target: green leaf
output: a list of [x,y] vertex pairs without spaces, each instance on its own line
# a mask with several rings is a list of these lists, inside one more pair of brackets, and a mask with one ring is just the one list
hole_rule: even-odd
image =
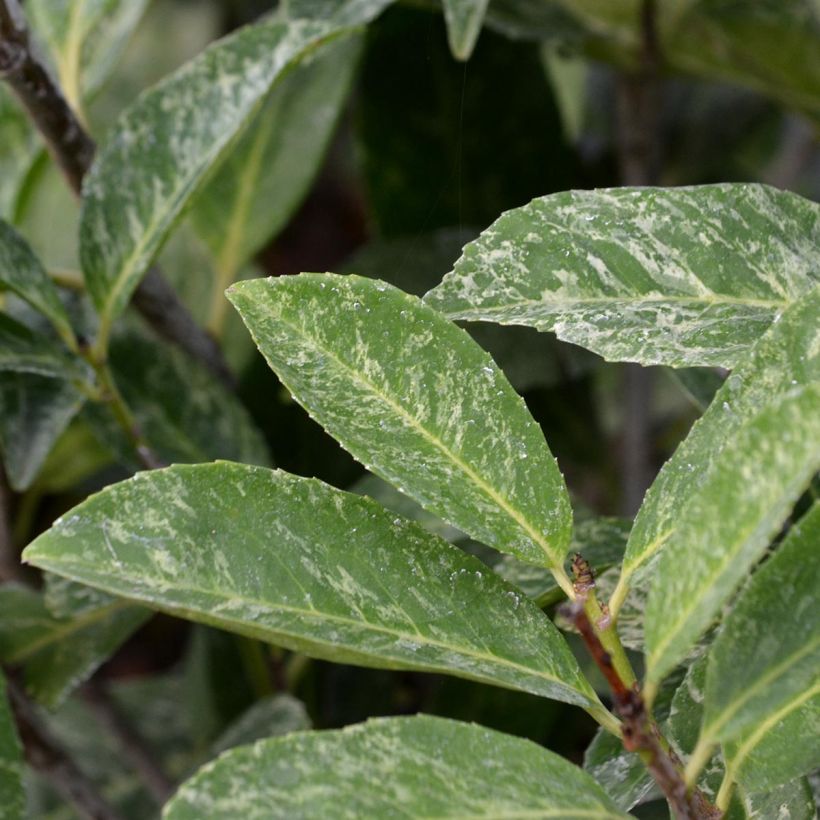
[[148,4],[148,0],[66,0],[56,3],[51,0],[30,0],[26,6],[26,12],[36,33],[44,42],[55,65],[61,88],[74,110],[82,110],[82,102],[100,88],[123,51],[127,40],[139,22]]
[[759,185],[720,184],[703,187],[574,191],[551,195],[504,214],[474,242],[468,245],[453,271],[425,299],[452,319],[480,320],[529,325],[589,349],[609,360],[678,366],[713,365],[733,367],[779,312],[819,281],[817,245],[820,239],[820,206],[795,195]]
[[[166,462],[204,462],[219,458],[264,465],[269,463],[267,444],[239,399],[201,365],[176,348],[135,332],[125,332],[114,336],[110,351],[110,363],[117,385],[151,447]],[[140,463],[131,445],[106,407],[88,405],[85,415],[93,421],[94,432],[122,462],[136,467]]]
[[568,648],[548,618],[475,559],[367,499],[338,491],[319,482],[261,468],[221,462],[209,465],[179,466],[144,473],[108,488],[79,505],[27,548],[23,558],[42,568],[168,612],[270,642],[320,658],[380,668],[405,668],[449,673],[559,699],[596,710],[598,702]]
[[293,395],[329,433],[369,469],[433,512],[480,541],[529,562],[553,566],[560,574],[571,530],[571,512],[564,481],[536,423],[495,363],[466,333],[411,296],[381,282],[353,276],[305,274],[295,277],[247,281],[233,286],[228,293],[266,359]]
[[632,583],[641,583],[641,577],[652,575],[652,563],[680,525],[680,512],[706,479],[724,448],[742,425],[769,403],[774,401],[796,386],[820,380],[820,332],[816,318],[820,311],[820,289],[815,289],[783,313],[756,345],[747,359],[729,376],[704,415],[660,472],[647,494],[636,518],[625,554],[621,579],[609,606],[616,614]]
[[101,316],[100,345],[106,345],[111,323],[119,315],[185,206],[257,111],[276,81],[304,56],[340,31],[322,22],[263,22],[240,30],[218,42],[141,97],[122,115],[84,182],[83,201],[80,230],[80,253],[89,293]]
[[820,676],[820,636],[814,616],[820,584],[820,502],[792,528],[775,554],[755,573],[726,618],[709,654],[700,742],[727,742],[749,727],[761,724],[803,697]]
[[471,55],[477,41],[488,6],[490,0],[443,0],[443,6],[450,48],[454,57],[465,62]]
[[9,225],[0,218],[0,291],[9,290],[30,304],[50,320],[63,340],[71,347],[75,346],[74,335],[68,315],[59,297],[57,289],[25,240]]
[[679,513],[677,526],[661,553],[646,609],[646,678],[650,685],[656,685],[686,654],[775,536],[797,499],[820,466],[820,384],[795,388],[740,427],[724,448],[714,466],[686,506]]
[[0,162],[0,218],[15,222],[22,191],[36,158],[42,151],[35,131],[17,100],[13,97],[10,89],[0,87]]
[[289,694],[278,694],[258,700],[224,731],[213,745],[209,757],[213,758],[229,749],[265,738],[281,736],[293,732],[311,729],[311,722],[303,703]]
[[0,312],[0,370],[32,373],[55,378],[82,379],[85,374],[79,360],[71,357],[64,348],[55,344],[51,339],[30,329],[6,314]]
[[214,285],[208,325],[215,332],[221,330],[225,306],[224,289],[237,279],[242,268],[288,221],[302,201],[318,171],[350,89],[362,44],[361,37],[352,37],[326,47],[298,66],[275,87],[251,127],[246,130],[227,159],[197,198],[192,216],[195,227],[214,253],[217,279]]
[[125,601],[108,597],[94,599],[57,617],[49,611],[42,596],[30,589],[15,585],[0,586],[0,658],[5,664],[24,666],[26,688],[34,698],[51,708],[59,706],[75,687],[87,680],[96,670],[151,614],[147,610],[127,605]]
[[1,669],[0,671],[0,798],[0,820],[22,820],[25,816],[25,796],[22,783],[23,767],[21,746],[16,732],[14,719],[6,695],[6,682]]
[[373,720],[343,730],[303,733],[242,747],[224,755],[185,783],[164,810],[165,820],[216,818],[234,814],[239,807],[245,818],[385,817],[432,818],[481,817],[501,819],[517,817],[604,818],[625,818],[590,776],[564,759],[531,742],[476,726],[427,716]]
[[53,446],[83,404],[84,398],[71,383],[62,379],[49,378],[36,374],[8,371],[0,373],[0,447],[10,486],[19,492],[28,488],[36,478]]

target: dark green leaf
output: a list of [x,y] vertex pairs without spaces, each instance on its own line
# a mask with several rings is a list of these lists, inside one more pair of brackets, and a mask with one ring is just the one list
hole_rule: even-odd
[[15,723],[6,694],[6,681],[0,669],[0,820],[22,820],[25,815],[25,797],[22,784],[23,766],[21,746],[16,732]]

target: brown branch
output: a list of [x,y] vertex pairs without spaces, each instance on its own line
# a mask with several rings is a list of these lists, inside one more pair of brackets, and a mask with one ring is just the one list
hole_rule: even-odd
[[617,712],[622,721],[622,739],[625,750],[639,754],[668,801],[678,820],[719,820],[723,813],[712,805],[698,789],[688,790],[685,781],[683,764],[665,740],[647,710],[642,696],[636,684],[632,687],[626,685],[617,671],[610,654],[604,647],[585,612],[582,599],[578,599],[562,607],[562,614],[576,626],[591,656],[609,684]]
[[174,791],[174,785],[156,761],[156,757],[109,696],[103,684],[93,680],[83,687],[83,696],[99,723],[115,738],[122,750],[124,756],[129,762],[148,790],[160,806],[165,803]]
[[75,807],[80,816],[89,820],[120,820],[121,815],[109,805],[99,793],[96,788],[79,769],[68,754],[45,726],[33,705],[14,680],[10,678],[7,682],[7,690],[27,762],[36,770],[42,773],[61,796]]
[[[41,134],[49,151],[64,174],[72,190],[79,196],[83,177],[91,165],[96,145],[71,109],[58,86],[32,46],[28,29],[18,0],[0,0],[0,75],[7,83]],[[157,268],[152,266],[134,293],[133,304],[158,334],[204,363],[207,368],[228,387],[235,388],[236,383],[217,342],[200,327]]]

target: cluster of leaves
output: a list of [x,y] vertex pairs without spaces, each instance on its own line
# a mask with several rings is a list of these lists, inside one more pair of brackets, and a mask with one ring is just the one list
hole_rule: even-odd
[[[626,678],[632,671],[619,643],[643,652],[643,694],[685,770],[681,773],[733,817],[767,816],[775,805],[800,818],[814,813],[806,776],[817,762],[820,648],[815,622],[820,508],[805,494],[820,466],[820,347],[818,343],[820,208],[806,199],[759,185],[724,184],[672,189],[618,189],[552,194],[507,212],[465,247],[452,271],[422,298],[375,278],[325,273],[261,280],[252,271],[253,256],[283,227],[313,180],[352,82],[366,26],[389,2],[291,0],[269,16],[220,40],[136,99],[115,123],[84,183],[77,235],[85,298],[60,290],[19,229],[0,221],[1,442],[10,486],[40,493],[73,487],[103,464],[137,465],[146,441],[165,462],[197,462],[143,472],[106,488],[71,509],[26,548],[23,559],[44,571],[43,593],[13,583],[0,587],[0,660],[22,670],[29,694],[57,708],[156,610],[242,635],[250,655],[261,641],[310,657],[376,668],[444,673],[579,706],[601,725],[582,769],[529,741],[464,723],[432,717],[389,718],[341,730],[288,734],[309,724],[300,704],[285,696],[262,698],[227,733],[182,756],[173,735],[198,728],[166,726],[168,769],[188,779],[164,808],[167,818],[248,816],[504,816],[621,817],[652,793],[653,782],[638,756],[623,751],[619,725],[545,609],[562,598],[580,599],[565,566],[571,548],[605,569],[598,592],[609,591],[609,622],[595,627]],[[596,519],[576,522],[562,475],[538,425],[501,368],[457,322],[478,321],[547,331],[614,362],[732,369],[703,415],[657,477],[633,523]],[[186,212],[207,246],[212,276],[197,301],[200,315],[236,362],[247,361],[248,346],[231,325],[224,290],[265,359],[294,399],[366,469],[400,492],[398,513],[382,484],[364,489],[385,503],[271,468],[264,441],[241,402],[221,382],[124,316],[131,296]],[[744,61],[749,19],[730,3],[676,3],[658,21],[672,67],[741,80],[817,117],[816,12],[761,7],[755,63]],[[34,1],[31,15],[73,104],[82,110],[111,67],[113,38],[125,38],[143,10],[139,3],[66,4],[66,16]],[[631,33],[636,2],[555,4],[545,16],[591,52],[626,61],[637,45]],[[449,1],[442,3],[454,54],[469,57],[483,21],[507,33],[536,30],[537,3]],[[22,121],[14,176],[4,177],[3,213],[19,225],[43,158]],[[20,754],[6,700],[0,698],[0,788],[9,817],[23,812]],[[786,72],[770,32],[786,32],[807,58],[800,71]],[[141,709],[175,695],[176,678],[147,693],[121,693],[125,708]],[[63,727],[67,745],[77,748],[83,716],[69,711]],[[141,796],[127,792],[122,803],[142,812]]]

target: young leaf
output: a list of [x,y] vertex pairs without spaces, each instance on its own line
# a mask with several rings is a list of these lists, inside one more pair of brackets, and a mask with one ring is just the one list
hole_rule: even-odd
[[43,598],[33,590],[15,585],[0,586],[0,659],[8,665],[24,665],[26,687],[34,698],[51,708],[60,705],[74,688],[89,678],[96,670],[151,614],[146,610],[128,605],[125,601],[104,596],[83,607],[66,611],[59,618],[49,611]]
[[502,324],[523,324],[554,331],[561,339],[586,347],[609,360],[678,366],[713,365],[733,367],[778,313],[818,282],[817,245],[820,240],[820,206],[796,195],[759,185],[720,184],[703,187],[574,191],[550,195],[504,214],[468,247],[452,272],[425,299],[452,319],[497,321]]
[[451,51],[456,58],[463,61],[468,60],[476,44],[488,6],[489,0],[443,0],[444,15],[447,26],[448,38]]
[[148,4],[148,0],[108,0],[93,2],[82,0],[55,3],[50,0],[28,0],[26,10],[33,28],[45,43],[56,68],[61,87],[68,101],[75,110],[82,110],[82,102],[100,88],[123,51],[125,43],[139,22]]
[[0,370],[33,373],[54,378],[81,379],[86,375],[79,360],[70,356],[66,350],[42,334],[37,333],[4,313],[0,313]]
[[30,304],[51,321],[61,337],[69,346],[74,347],[74,335],[68,315],[59,297],[57,289],[26,241],[9,225],[0,218],[0,291],[9,290]]
[[8,371],[0,373],[0,447],[10,486],[17,491],[23,491],[31,485],[55,443],[83,404],[84,399],[71,382],[30,373]]
[[227,305],[223,291],[237,279],[242,268],[288,221],[304,197],[319,168],[350,88],[362,43],[360,37],[351,37],[326,47],[294,70],[274,88],[257,117],[197,199],[192,215],[194,225],[214,254],[217,274],[208,324],[215,333],[221,329],[224,309]]
[[206,767],[184,784],[163,811],[165,820],[218,818],[234,814],[240,806],[244,818],[350,818],[400,816],[410,818],[563,818],[625,818],[591,776],[559,756],[531,742],[473,725],[427,716],[378,719],[336,731],[301,733],[234,749]]
[[132,479],[110,487],[81,504],[26,548],[24,559],[56,573],[163,610],[322,658],[380,668],[405,668],[449,673],[596,708],[597,700],[560,634],[538,609],[473,558],[367,499],[338,491],[322,483],[256,467],[220,462],[140,473]]
[[775,554],[756,572],[727,617],[710,651],[707,669],[701,742],[727,742],[749,727],[759,725],[805,695],[820,673],[820,637],[816,624],[817,591],[820,587],[820,502],[816,504],[792,529]]
[[26,815],[25,796],[22,781],[23,772],[22,751],[15,727],[15,723],[6,694],[6,683],[2,670],[0,670],[0,799],[0,820],[22,820]]
[[106,344],[112,321],[122,310],[185,206],[256,112],[275,82],[300,59],[332,37],[340,36],[340,31],[327,23],[309,21],[286,23],[268,20],[240,30],[213,45],[166,80],[141,96],[122,116],[85,179],[80,230],[80,253],[88,290],[101,316],[100,345]]
[[724,448],[741,426],[764,407],[798,385],[808,384],[820,380],[820,332],[817,321],[820,310],[820,287],[805,296],[784,312],[755,346],[749,356],[728,378],[703,416],[661,471],[648,492],[634,523],[625,554],[621,578],[610,604],[612,611],[616,614],[632,583],[647,575],[649,565],[679,526],[681,510],[706,479]]
[[427,508],[480,541],[529,562],[561,569],[570,535],[571,513],[564,481],[536,423],[495,363],[465,332],[410,295],[384,283],[355,276],[306,274],[238,283],[227,293],[267,360],[297,400],[350,452],[370,469]]
[[646,680],[655,686],[686,655],[775,535],[794,504],[820,466],[820,384],[808,386],[795,388],[742,426],[724,448],[717,462],[686,506],[679,513],[678,524],[661,554],[646,608]]

